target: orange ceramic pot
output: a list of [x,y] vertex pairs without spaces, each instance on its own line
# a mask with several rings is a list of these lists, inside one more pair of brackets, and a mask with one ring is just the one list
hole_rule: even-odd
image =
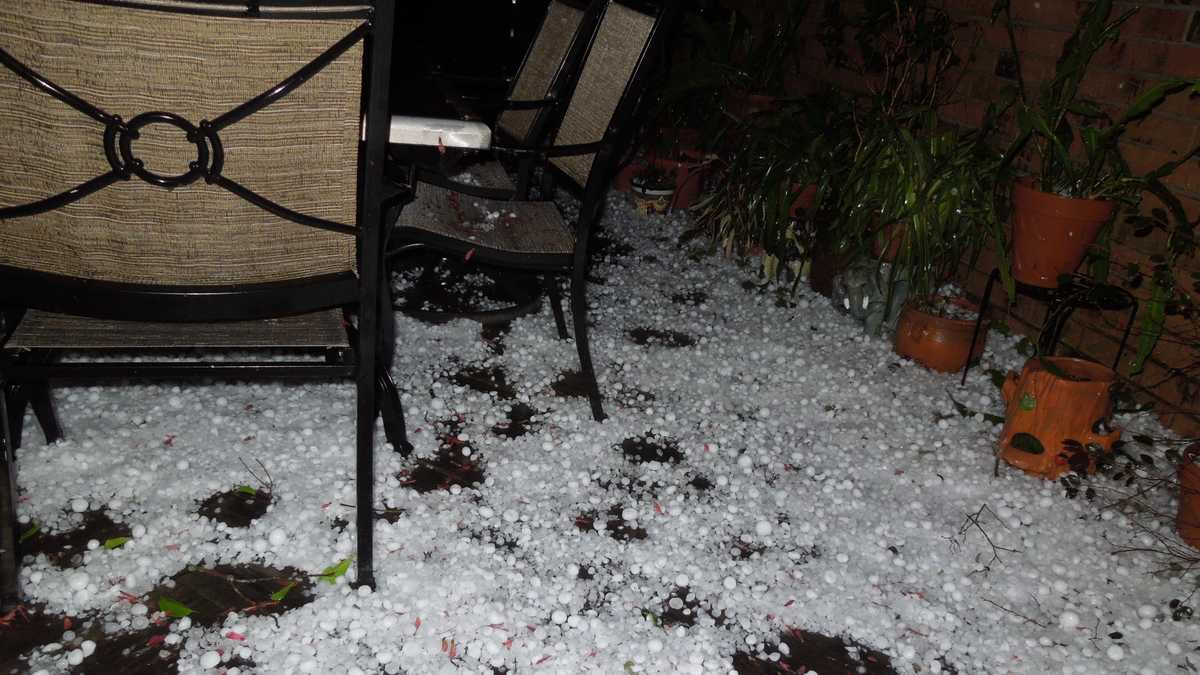
[[[674,177],[674,194],[669,203],[669,209],[687,209],[697,202],[701,193],[707,166],[698,153],[683,153],[683,159],[671,159],[659,157],[639,158],[630,164],[627,179],[619,173],[615,187],[623,192],[631,188],[633,178],[651,166]],[[629,180],[629,186],[622,190],[621,185],[623,180]]]
[[1031,180],[1023,179],[1013,184],[1012,201],[1012,230],[1013,244],[1012,275],[1018,281],[1030,285],[1049,288],[1057,287],[1059,275],[1073,273],[1096,238],[1100,229],[1113,214],[1116,203],[1105,200],[1075,199],[1042,192],[1034,188]]
[[[1119,428],[1105,434],[1093,431],[1098,421],[1109,419],[1112,411],[1110,392],[1115,380],[1115,371],[1102,365],[1082,359],[1063,357],[1042,357],[1028,359],[1020,375],[1009,373],[1001,390],[1006,403],[1006,421],[999,439],[1000,455],[1006,462],[1036,476],[1054,480],[1071,469],[1066,442],[1072,441],[1086,448],[1090,444],[1096,444],[1108,452],[1121,435]],[[1087,473],[1095,471],[1094,457],[1087,464]],[[1047,369],[1044,362],[1049,362],[1056,372]]]
[[1200,447],[1194,445],[1188,448],[1183,461],[1178,467],[1177,474],[1180,492],[1176,523],[1178,533],[1185,542],[1196,548],[1200,548],[1200,466],[1195,462],[1200,452]]
[[[981,325],[980,334],[973,351],[970,347],[975,321],[934,316],[909,304],[904,307],[898,319],[894,339],[894,350],[900,355],[918,362],[933,370],[941,372],[957,372],[965,366],[969,359],[973,361],[981,355],[985,345],[988,326],[986,321]],[[956,304],[977,310],[974,306],[964,300],[957,300]]]

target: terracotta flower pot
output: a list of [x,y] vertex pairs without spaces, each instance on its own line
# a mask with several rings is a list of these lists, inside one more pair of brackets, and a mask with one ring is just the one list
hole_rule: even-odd
[[[1075,442],[1084,448],[1095,443],[1107,452],[1120,437],[1119,428],[1103,434],[1094,430],[1098,421],[1108,419],[1112,413],[1111,392],[1116,374],[1109,368],[1087,360],[1064,357],[1041,357],[1028,360],[1020,375],[1010,372],[1001,390],[1006,403],[1006,421],[999,439],[1001,457],[1008,463],[1036,476],[1053,480],[1072,469],[1067,441]],[[1084,467],[1089,474],[1095,469],[1093,456]]]
[[[971,320],[934,316],[908,303],[902,310],[897,323],[893,345],[897,353],[920,363],[933,370],[941,372],[957,372],[967,364],[968,359],[975,360],[982,354],[986,341],[988,322],[984,322],[980,329],[980,335],[972,352],[970,348],[975,321]],[[957,298],[954,303],[966,308],[977,310],[971,303]]]
[[707,166],[698,153],[684,153],[683,159],[672,159],[657,157],[636,159],[623,171],[618,174],[614,187],[621,191],[627,191],[632,187],[633,179],[652,166],[663,173],[674,176],[673,195],[668,205],[671,210],[689,208],[698,201],[703,185]]
[[1035,286],[1051,288],[1056,287],[1060,275],[1073,273],[1096,238],[1100,229],[1113,213],[1116,203],[1105,200],[1075,199],[1042,192],[1034,188],[1031,180],[1023,179],[1014,183],[1012,195],[1012,226],[1013,248],[1012,273],[1017,281]]
[[1180,489],[1176,525],[1180,537],[1188,544],[1196,548],[1200,548],[1200,466],[1195,462],[1200,455],[1200,444],[1194,444],[1185,451],[1183,460],[1177,468],[1177,476]]

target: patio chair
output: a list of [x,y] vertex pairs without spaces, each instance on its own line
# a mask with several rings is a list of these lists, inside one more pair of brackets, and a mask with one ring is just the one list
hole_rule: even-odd
[[532,271],[544,275],[559,336],[568,337],[555,275],[568,275],[576,347],[593,417],[598,421],[605,418],[587,337],[586,273],[590,232],[601,215],[614,166],[635,125],[633,119],[653,60],[664,48],[663,41],[678,11],[678,3],[672,0],[653,6],[625,1],[607,0],[598,24],[586,37],[585,56],[580,75],[570,91],[553,145],[520,151],[525,156],[544,161],[572,187],[583,192],[577,220],[569,225],[552,201],[517,201],[519,190],[498,190],[446,183],[419,182],[415,184],[413,201],[402,208],[388,248],[398,253],[426,246],[445,254],[510,269]]
[[[545,144],[554,130],[553,119],[560,118],[564,95],[578,75],[585,36],[592,32],[604,4],[604,0],[551,0],[537,32],[514,76],[497,78],[467,76],[434,69],[432,74],[448,102],[462,118],[483,120],[492,127],[497,148],[537,148]],[[444,180],[448,175],[465,169],[471,173],[474,181],[490,188],[513,190],[514,184],[499,163],[488,157],[469,152],[465,158],[457,152],[433,154],[408,148],[409,157],[398,156],[399,161],[415,161],[423,174],[431,174]],[[534,156],[517,157],[515,190],[523,197],[529,196],[531,177],[538,166]],[[475,94],[481,89],[494,91],[505,89],[503,96],[491,97]],[[476,167],[480,162],[486,162],[486,166]],[[464,86],[469,88],[470,94],[464,92]]]
[[[373,584],[373,437],[380,411],[388,439],[398,451],[409,452],[400,404],[387,370],[391,309],[382,285],[382,212],[400,190],[383,184],[394,0],[265,0],[259,1],[125,0],[121,2],[6,0],[0,4],[0,212],[0,411],[0,468],[0,595],[7,604],[19,598],[15,460],[26,402],[31,402],[49,442],[60,437],[47,383],[57,380],[342,378],[356,383],[358,584]],[[250,358],[259,348],[301,350],[292,361]],[[63,352],[106,355],[103,359],[60,359]]]

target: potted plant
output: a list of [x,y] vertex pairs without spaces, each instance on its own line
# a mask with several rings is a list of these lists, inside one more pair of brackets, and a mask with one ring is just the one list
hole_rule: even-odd
[[[1065,43],[1052,77],[1042,85],[1036,98],[1027,94],[1017,51],[1008,0],[998,0],[993,9],[993,19],[1004,13],[1016,66],[1016,87],[1007,95],[1013,98],[1018,134],[1004,154],[1003,163],[1007,166],[1028,154],[1030,173],[1012,184],[1012,277],[1025,284],[1055,288],[1060,275],[1074,272],[1093,243],[1101,236],[1119,206],[1138,209],[1143,191],[1150,190],[1172,206],[1179,203],[1159,181],[1200,150],[1200,145],[1145,175],[1135,176],[1122,156],[1119,143],[1131,124],[1143,119],[1172,94],[1200,91],[1200,79],[1171,79],[1150,86],[1113,120],[1102,107],[1080,95],[1080,85],[1093,58],[1102,47],[1118,38],[1120,27],[1138,10],[1132,9],[1111,20],[1112,0],[1098,0],[1086,6],[1070,38]],[[1182,208],[1171,210],[1186,223]]]
[[1112,413],[1111,391],[1116,377],[1114,371],[1102,365],[1082,359],[1063,357],[1033,357],[1026,362],[1020,375],[1009,373],[1001,389],[1006,405],[1005,423],[999,439],[1000,457],[1010,464],[1039,477],[1055,480],[1068,471],[1086,475],[1096,470],[1096,457],[1110,454],[1121,435],[1121,430],[1108,427],[1107,422]]
[[790,270],[794,281],[799,280],[804,265],[814,249],[816,235],[834,220],[814,216],[838,182],[833,176],[844,169],[849,146],[847,125],[849,100],[832,93],[823,93],[787,102],[775,110],[761,114],[754,122],[744,121],[730,134],[740,139],[740,145],[716,160],[718,173],[713,186],[696,207],[695,227],[684,237],[704,235],[729,255],[758,255],[762,277],[774,281],[784,270]]
[[876,314],[866,317],[869,329],[879,330],[896,318],[895,351],[938,371],[957,371],[982,351],[984,340],[977,341],[974,353],[970,349],[975,317],[974,307],[946,287],[966,257],[973,260],[989,240],[997,250],[1004,250],[1004,236],[993,207],[994,183],[999,160],[986,141],[989,128],[965,133],[942,124],[931,109],[896,119],[880,118],[863,130],[864,141],[858,148],[842,192],[842,210],[847,230],[859,238],[861,250],[870,250],[875,243],[876,254],[891,252],[891,260],[875,262],[880,297],[872,298]]
[[635,206],[639,212],[650,214],[664,214],[671,210],[675,191],[676,178],[673,173],[652,163],[632,178],[631,188]]

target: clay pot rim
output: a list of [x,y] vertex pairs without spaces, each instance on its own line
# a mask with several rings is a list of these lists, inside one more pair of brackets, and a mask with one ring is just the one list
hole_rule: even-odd
[[[929,299],[908,300],[902,310],[911,310],[934,320],[943,321],[952,324],[969,326],[973,327],[976,319],[960,319],[935,315],[921,308],[918,303]],[[958,296],[950,296],[946,301],[979,314],[979,306],[964,297]],[[990,327],[990,322],[985,317],[981,324],[980,332],[983,333],[985,329]]]
[[[1105,383],[1110,384],[1116,382],[1116,372],[1110,368],[1094,361],[1075,357],[1055,356],[1036,356],[1030,358],[1023,369],[1029,372],[1046,372],[1065,386],[1092,385],[1099,383]],[[1070,380],[1059,378],[1044,367],[1042,363],[1047,360],[1052,362],[1062,370],[1076,377],[1087,378],[1080,380]],[[1074,369],[1080,366],[1089,372],[1082,372]]]
[[1067,209],[1076,211],[1083,210],[1088,215],[1071,215],[1072,218],[1090,220],[1094,218],[1102,218],[1107,219],[1116,206],[1116,202],[1112,200],[1091,198],[1069,197],[1043,191],[1035,186],[1034,179],[1028,175],[1013,180],[1013,201],[1039,201],[1043,206],[1054,210]]

